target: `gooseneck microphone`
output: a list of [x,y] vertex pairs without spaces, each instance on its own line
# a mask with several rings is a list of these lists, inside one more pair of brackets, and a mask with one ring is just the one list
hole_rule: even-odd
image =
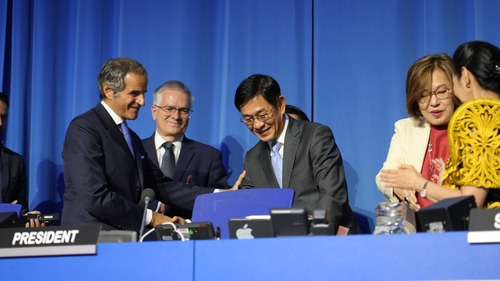
[[150,201],[154,200],[155,196],[155,192],[154,190],[150,188],[147,188],[143,190],[141,194],[141,202],[145,203],[144,204],[144,208],[142,220],[139,234],[139,238],[142,242],[142,237],[145,225],[146,216],[147,212],[147,208]]

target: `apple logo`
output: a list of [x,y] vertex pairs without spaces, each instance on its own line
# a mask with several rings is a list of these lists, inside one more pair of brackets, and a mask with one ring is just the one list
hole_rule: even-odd
[[252,229],[250,228],[248,228],[248,224],[246,224],[241,228],[237,229],[236,233],[236,237],[239,239],[252,239],[255,237],[251,235]]

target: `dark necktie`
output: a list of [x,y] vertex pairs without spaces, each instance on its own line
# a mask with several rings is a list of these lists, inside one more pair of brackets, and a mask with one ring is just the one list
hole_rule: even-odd
[[274,142],[272,145],[272,151],[271,160],[274,172],[277,180],[280,186],[281,189],[282,187],[282,169],[283,161],[281,155],[279,154],[279,150],[282,144],[278,142]]
[[134,157],[134,151],[131,138],[129,129],[126,123],[127,122],[123,122],[121,123],[120,124],[120,128],[128,145],[131,152]]
[[161,170],[165,176],[170,178],[173,179],[173,177],[175,170],[175,159],[174,154],[172,149],[174,145],[170,142],[166,142],[161,145],[165,148],[165,151],[162,158],[161,169]]

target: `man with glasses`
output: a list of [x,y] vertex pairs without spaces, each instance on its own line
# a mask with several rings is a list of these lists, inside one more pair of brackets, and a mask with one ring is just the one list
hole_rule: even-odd
[[[166,82],[157,88],[153,94],[152,116],[156,123],[156,131],[152,136],[143,140],[143,145],[151,161],[161,168],[165,175],[175,180],[194,184],[200,186],[228,189],[227,173],[222,161],[222,156],[220,151],[208,145],[189,139],[184,135],[189,123],[193,98],[191,92],[184,83],[175,80]],[[171,216],[176,215],[186,218],[191,218],[193,210],[180,208],[173,206],[166,206],[165,214]]]
[[246,153],[244,164],[246,175],[239,188],[262,188],[266,187],[291,188],[295,190],[294,207],[304,207],[311,214],[316,209],[327,209],[335,231],[341,226],[349,228],[349,233],[360,233],[359,227],[348,202],[348,194],[341,154],[336,144],[331,130],[326,126],[316,123],[296,120],[288,117],[285,113],[286,104],[285,99],[281,94],[279,85],[271,76],[255,74],[242,81],[235,92],[235,105],[241,114],[241,120],[260,140],[255,146]]

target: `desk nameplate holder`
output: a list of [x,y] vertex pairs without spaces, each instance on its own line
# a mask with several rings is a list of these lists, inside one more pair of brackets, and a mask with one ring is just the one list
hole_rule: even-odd
[[88,225],[64,226],[60,226],[36,228],[6,228],[0,229],[0,258],[11,257],[53,256],[66,255],[95,255],[97,252],[97,242],[101,226],[97,224],[90,224]]

